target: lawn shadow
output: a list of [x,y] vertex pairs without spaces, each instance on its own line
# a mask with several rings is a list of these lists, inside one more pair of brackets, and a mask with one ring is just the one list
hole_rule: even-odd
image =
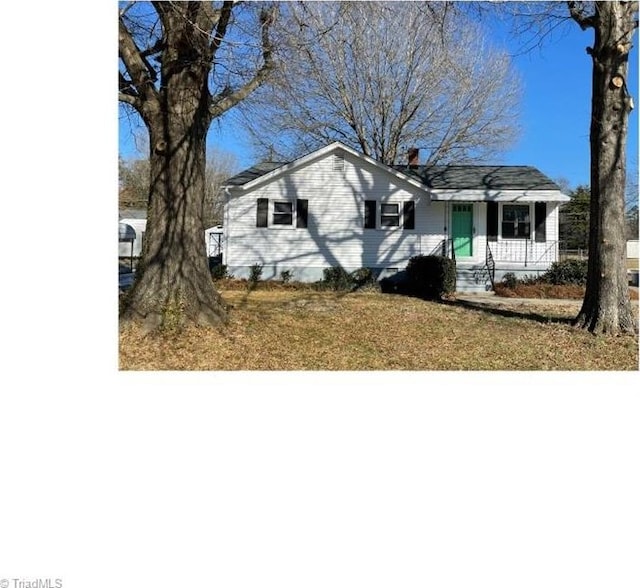
[[509,318],[516,318],[528,320],[544,324],[559,324],[572,325],[575,320],[575,316],[567,317],[559,317],[532,311],[531,312],[514,310],[496,307],[492,305],[465,300],[442,300],[441,302],[446,305],[461,307],[479,312]]

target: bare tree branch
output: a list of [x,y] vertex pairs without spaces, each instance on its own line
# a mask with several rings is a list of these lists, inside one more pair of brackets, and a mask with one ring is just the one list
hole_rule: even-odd
[[586,9],[583,2],[568,1],[567,3],[570,15],[573,20],[578,23],[582,30],[585,30],[590,27],[595,27],[597,20],[597,16],[594,14],[586,14]]
[[276,18],[277,6],[263,9],[260,14],[262,57],[263,61],[262,65],[251,79],[240,87],[234,90],[226,88],[217,96],[212,99],[209,111],[212,118],[216,118],[245,99],[261,85],[274,68],[273,49],[270,39],[269,32]]
[[[515,134],[514,119],[519,93],[519,80],[512,70],[508,58],[488,45],[474,25],[441,3],[434,3],[426,9],[418,2],[351,2],[335,3],[312,2],[288,5],[274,32],[286,44],[279,48],[279,66],[271,80],[241,107],[248,131],[263,151],[272,145],[284,158],[303,148],[314,148],[334,140],[339,140],[386,163],[393,163],[408,146],[422,146],[429,162],[449,160],[457,148],[456,157],[469,160],[481,158],[507,145]],[[442,138],[456,136],[456,146]],[[459,132],[449,132],[452,120]],[[476,131],[481,125],[484,131],[480,137]]]
[[[149,69],[146,59],[142,57],[141,52],[137,46],[131,34],[121,18],[119,20],[119,54],[131,79],[130,83],[135,88],[140,100],[149,100],[157,101],[158,97],[153,84],[155,77],[155,71]],[[142,113],[139,107],[142,102],[137,102],[131,105],[135,107]],[[124,78],[121,75],[120,86],[122,87]],[[131,104],[131,100],[127,98],[126,102]],[[127,96],[131,93],[125,93]]]
[[223,4],[217,15],[217,22],[215,30],[213,34],[213,40],[211,44],[211,56],[215,58],[216,53],[219,48],[222,41],[225,37],[227,29],[231,17],[234,1],[228,1],[223,3]]

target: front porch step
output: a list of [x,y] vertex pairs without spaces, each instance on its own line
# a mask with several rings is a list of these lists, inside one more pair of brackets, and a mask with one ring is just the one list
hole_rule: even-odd
[[487,268],[483,266],[478,266],[474,267],[456,267],[456,292],[474,293],[487,292],[492,291],[491,282]]

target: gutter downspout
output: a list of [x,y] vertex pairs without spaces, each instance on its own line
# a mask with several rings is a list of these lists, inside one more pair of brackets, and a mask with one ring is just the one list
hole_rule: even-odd
[[445,201],[444,225],[444,230],[445,252],[445,256],[449,258],[449,241],[448,237],[449,217],[449,200]]
[[229,266],[228,251],[228,242],[230,237],[229,228],[230,230],[229,219],[229,205],[231,194],[228,186],[224,186],[224,213],[223,217],[224,219],[222,236],[223,234],[223,244],[222,261],[225,266]]

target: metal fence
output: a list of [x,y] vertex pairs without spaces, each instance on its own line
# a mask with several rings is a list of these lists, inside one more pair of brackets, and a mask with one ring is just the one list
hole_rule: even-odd
[[562,261],[572,259],[584,260],[588,259],[588,249],[559,249],[559,260]]

